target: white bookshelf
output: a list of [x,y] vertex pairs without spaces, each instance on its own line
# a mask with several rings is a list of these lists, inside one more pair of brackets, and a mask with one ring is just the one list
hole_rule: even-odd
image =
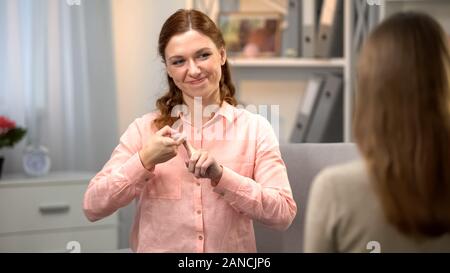
[[[283,58],[267,58],[255,59],[229,58],[234,79],[240,81],[244,78],[251,77],[253,81],[258,79],[253,74],[261,73],[260,80],[266,80],[266,75],[279,75],[280,81],[286,80],[286,74],[291,76],[305,79],[305,74],[312,73],[330,71],[341,73],[344,81],[343,108],[343,123],[344,141],[347,142],[351,141],[352,114],[354,91],[354,59],[355,53],[353,39],[355,32],[362,31],[364,36],[370,32],[366,29],[362,30],[357,28],[357,24],[352,20],[355,16],[361,16],[361,3],[365,1],[366,5],[363,12],[375,7],[379,9],[379,21],[392,14],[399,11],[415,10],[427,12],[436,18],[450,35],[450,0],[375,0],[369,3],[365,0],[344,0],[344,17],[343,26],[344,50],[342,58],[328,59]],[[191,9],[193,0],[186,0],[186,7]],[[291,96],[291,100],[298,99],[291,93],[287,96]],[[262,92],[261,96],[266,96],[267,93]],[[279,97],[285,95],[280,92]],[[239,86],[239,82],[235,83]]]
[[339,72],[343,77],[344,86],[343,103],[343,130],[344,134],[343,138],[345,142],[351,141],[351,120],[353,93],[352,85],[353,81],[352,68],[352,37],[353,25],[350,14],[352,14],[353,6],[353,0],[344,0],[343,32],[344,46],[342,58],[331,58],[327,59],[311,58],[274,58],[248,59],[240,58],[236,59],[230,58],[230,63],[233,69],[237,69],[237,74],[243,69],[252,69],[259,68],[270,69],[276,73],[282,68],[290,68],[290,72],[288,72],[284,69],[280,73],[303,73],[322,71],[324,72],[331,70]]
[[[233,76],[239,75],[238,80],[242,80],[241,75],[249,75],[248,73],[253,70],[256,75],[263,69],[272,73],[280,73],[281,79],[286,76],[281,74],[288,74],[295,78],[300,74],[299,78],[307,79],[307,77],[300,75],[307,75],[311,73],[324,72],[332,71],[341,74],[343,78],[343,134],[343,138],[345,142],[351,141],[351,120],[353,93],[353,61],[352,57],[353,53],[352,43],[353,29],[353,24],[354,0],[343,0],[344,5],[343,8],[343,58],[337,58],[322,59],[316,58],[312,59],[308,58],[287,58],[283,57],[265,58],[230,58],[228,59],[232,69]],[[186,0],[186,8],[193,8],[193,0]],[[295,97],[290,100],[299,100]],[[293,114],[297,109],[292,109]],[[235,83],[239,86],[238,82]]]

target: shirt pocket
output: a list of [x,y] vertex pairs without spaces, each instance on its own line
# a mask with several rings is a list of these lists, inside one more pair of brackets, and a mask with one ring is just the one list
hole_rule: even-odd
[[229,159],[221,162],[222,165],[233,170],[234,171],[239,174],[253,179],[254,171],[254,162],[250,161],[250,160],[247,156],[241,155],[236,155],[232,158],[234,159]]
[[161,164],[155,168],[154,172],[155,176],[152,179],[147,186],[147,193],[150,198],[163,199],[181,199],[181,187],[182,179],[177,171],[180,167],[175,164],[172,159],[171,161]]

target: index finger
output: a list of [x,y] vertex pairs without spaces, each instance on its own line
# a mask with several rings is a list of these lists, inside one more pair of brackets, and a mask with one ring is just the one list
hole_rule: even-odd
[[185,136],[182,134],[178,134],[176,135],[172,135],[172,137],[175,141],[177,145],[183,144],[186,140],[186,136]]
[[191,158],[192,154],[196,151],[186,139],[183,143],[184,146],[188,154],[189,158]]

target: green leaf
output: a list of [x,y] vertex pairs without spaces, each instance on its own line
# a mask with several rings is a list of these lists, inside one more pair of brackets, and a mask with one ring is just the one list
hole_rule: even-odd
[[21,128],[16,128],[9,130],[7,133],[0,135],[0,148],[5,147],[12,147],[24,137],[26,133],[26,130]]

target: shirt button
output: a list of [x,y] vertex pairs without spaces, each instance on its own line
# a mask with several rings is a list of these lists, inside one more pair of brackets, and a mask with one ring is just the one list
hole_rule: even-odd
[[200,183],[198,182],[195,184],[198,186],[200,186]]
[[199,240],[203,240],[203,236],[199,235],[198,238]]
[[197,210],[197,214],[201,214],[201,210]]
[[149,178],[145,178],[145,181],[149,181]]

